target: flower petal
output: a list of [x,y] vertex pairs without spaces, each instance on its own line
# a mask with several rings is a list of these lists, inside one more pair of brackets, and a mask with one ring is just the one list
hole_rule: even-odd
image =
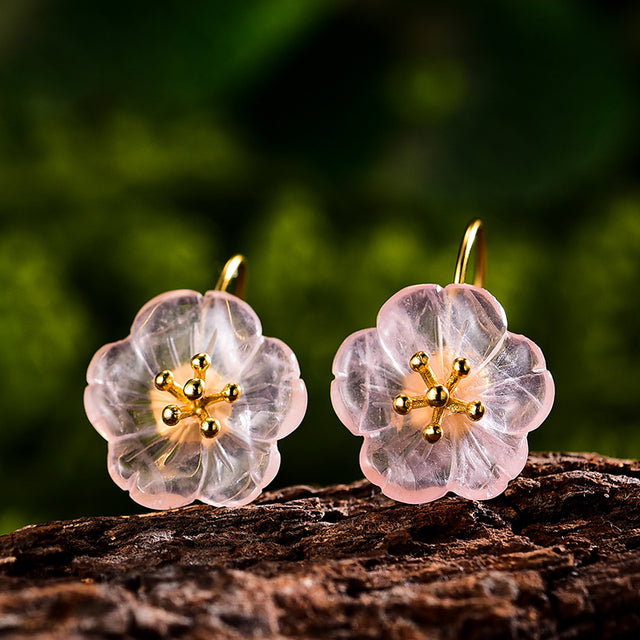
[[[472,372],[478,372],[500,347],[506,337],[507,321],[504,310],[496,298],[483,288],[462,284],[452,284],[442,289],[443,308],[440,326],[443,354],[448,354],[451,360],[461,356],[466,358],[470,361]],[[445,369],[450,365],[445,362]]]
[[267,444],[251,445],[228,430],[223,430],[217,438],[205,444],[204,470],[200,487],[196,497],[203,502],[216,506],[241,506],[254,500],[265,486],[271,482],[277,473],[280,463],[280,456],[276,446]]
[[445,432],[441,440],[435,444],[428,443],[423,437],[420,429],[405,425],[399,429],[391,428],[376,432],[366,437],[360,455],[360,463],[366,477],[373,483],[381,487],[382,492],[389,497],[406,503],[417,504],[428,502],[443,496],[449,489],[449,477],[451,472],[452,450],[452,441]]
[[[367,434],[402,422],[401,418],[393,409],[393,398],[404,389],[404,375],[382,345],[376,329],[366,329],[350,335],[341,345],[334,359],[333,368],[335,379],[331,385],[331,397],[334,409],[340,419],[354,435]],[[407,372],[410,372],[407,360]]]
[[[157,509],[173,508],[188,504],[196,498],[203,472],[202,455],[202,443],[200,439],[185,437],[185,433],[176,433],[169,437],[156,433],[143,437],[124,437],[110,443],[108,461],[109,472],[114,481],[122,488],[130,491],[131,498],[145,507]],[[175,429],[190,429],[194,426],[186,424]]]
[[242,393],[239,399],[232,405],[229,417],[225,419],[225,425],[246,440],[269,442],[289,435],[301,422],[305,414],[307,403],[307,394],[305,384],[300,378],[299,366],[293,351],[283,342],[274,338],[264,338],[258,349],[247,363],[236,382],[241,386]]
[[[480,500],[493,498],[503,492],[511,479],[515,478],[522,470],[527,461],[528,447],[526,436],[512,435],[492,429],[477,423],[457,430],[453,430],[454,445],[453,449],[454,455],[451,477],[451,490],[466,498]],[[457,420],[464,420],[462,416],[457,416]]]
[[378,314],[377,327],[382,344],[400,368],[407,371],[410,357],[419,350],[437,358],[436,369],[448,372],[452,360],[459,356],[467,357],[475,370],[482,367],[500,345],[506,334],[507,323],[503,308],[495,298],[484,289],[470,285],[449,285],[442,290],[437,284],[408,286],[397,293],[385,303]]
[[484,368],[479,375],[481,383],[475,390],[485,407],[486,412],[482,422],[487,423],[496,430],[512,434],[524,434],[538,427],[548,415],[553,404],[555,392],[554,382],[550,372],[546,370],[544,356],[537,345],[524,336],[509,333],[500,350]]
[[377,328],[380,341],[400,371],[410,373],[409,362],[412,355],[419,351],[424,351],[429,355],[441,352],[441,341],[440,324],[443,312],[441,289],[440,285],[429,284],[425,285],[416,285],[404,288],[391,297],[381,308],[377,318]]
[[248,304],[236,296],[220,291],[208,291],[204,297],[199,325],[200,329],[196,352],[207,352],[211,357],[212,363],[211,368],[220,376],[230,381],[242,371],[262,342],[262,329],[258,316]]
[[94,356],[88,368],[87,377],[89,385],[85,390],[84,400],[87,416],[98,432],[107,440],[133,433],[151,431],[155,429],[155,421],[149,401],[149,392],[152,382],[145,362],[133,348],[130,339],[103,346]]
[[179,290],[165,293],[154,298],[141,309],[133,323],[131,333],[132,344],[147,364],[151,381],[156,374],[165,369],[175,369],[188,362],[192,355],[199,351],[201,325],[200,321],[203,296],[198,292],[186,290]]

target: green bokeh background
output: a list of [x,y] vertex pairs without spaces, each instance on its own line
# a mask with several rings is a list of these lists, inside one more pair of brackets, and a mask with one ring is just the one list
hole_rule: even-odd
[[105,443],[85,418],[82,401],[86,365],[100,345],[125,337],[137,310],[154,295],[176,288],[211,289],[226,258],[239,251],[249,258],[248,301],[261,317],[265,334],[280,337],[296,351],[309,392],[309,412],[300,428],[280,444],[284,462],[274,484],[347,482],[360,476],[357,458],[360,442],[341,427],[328,401],[332,358],[341,341],[353,331],[373,325],[378,308],[394,292],[408,284],[451,281],[458,243],[469,219],[479,215],[486,223],[489,245],[488,289],[504,304],[512,331],[526,334],[541,346],[556,380],[557,400],[549,420],[530,437],[532,449],[589,450],[625,457],[640,457],[638,362],[640,358],[640,193],[638,189],[640,6],[635,2],[514,0],[409,2],[298,0],[155,2],[8,0],[0,4],[0,386],[0,531],[8,531],[29,522],[141,510],[108,479]]

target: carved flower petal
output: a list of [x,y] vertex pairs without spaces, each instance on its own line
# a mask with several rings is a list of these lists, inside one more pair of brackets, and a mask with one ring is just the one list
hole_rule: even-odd
[[[504,491],[508,483],[520,473],[526,463],[528,454],[528,445],[526,437],[500,432],[478,423],[453,431],[454,445],[453,450],[454,454],[450,485],[450,490],[466,498],[482,500],[493,498]],[[465,418],[457,417],[460,421]]]
[[410,373],[409,360],[415,352],[424,351],[429,355],[441,352],[442,337],[440,327],[443,303],[440,286],[433,284],[409,286],[394,294],[380,309],[377,319],[377,329],[380,341],[391,357],[400,371]]
[[119,342],[105,345],[95,354],[88,368],[87,377],[89,384],[85,391],[84,399],[85,407],[88,417],[99,433],[107,440],[133,433],[144,433],[155,430],[155,421],[149,402],[149,392],[152,380],[148,372],[147,365],[137,351],[133,349],[130,338]]
[[237,380],[242,389],[242,395],[233,405],[229,416],[225,421],[226,426],[246,440],[269,442],[289,435],[301,422],[305,414],[307,403],[307,394],[305,384],[300,378],[299,366],[293,351],[283,342],[274,338],[264,338],[258,348],[247,361]]
[[222,377],[232,377],[241,370],[261,342],[261,327],[258,317],[248,304],[233,295],[219,291],[208,291],[204,297],[196,291],[181,290],[168,292],[153,299],[142,308],[133,323],[131,336],[134,346],[144,358],[148,365],[150,374],[154,375],[164,369],[174,369],[187,362],[195,353],[206,352],[211,356],[213,369]]
[[205,444],[204,471],[197,498],[202,501],[215,506],[241,506],[254,500],[265,486],[271,482],[277,473],[280,463],[280,456],[276,446],[265,443],[249,444],[229,430],[223,430],[219,436]]
[[509,333],[506,341],[477,377],[483,382],[475,389],[487,412],[481,422],[490,424],[492,428],[506,433],[523,435],[539,426],[549,414],[553,404],[555,391],[553,379],[545,364],[544,356],[537,345],[524,336]]
[[[148,436],[142,437],[131,436],[118,439],[109,444],[108,468],[112,479],[122,488],[128,490],[135,501],[149,508],[160,509],[173,508],[191,503],[197,496],[203,472],[201,440],[194,438],[189,438],[177,433],[170,438],[157,432]],[[187,430],[193,427],[186,424],[175,429]]]
[[212,369],[223,378],[230,380],[240,373],[251,360],[262,341],[262,329],[258,316],[248,304],[236,296],[220,291],[209,291],[205,294],[202,306],[198,347],[193,353],[202,351],[208,353],[212,360]]
[[363,435],[401,423],[401,417],[393,411],[393,398],[404,389],[404,375],[382,345],[376,329],[366,329],[352,334],[343,342],[334,359],[333,372],[335,379],[331,385],[331,399],[337,415],[349,430],[356,435]]
[[156,374],[165,369],[175,369],[187,362],[198,351],[201,340],[201,312],[203,297],[198,291],[179,290],[165,293],[154,298],[143,307],[134,320],[131,331],[132,344],[147,364],[151,380]]
[[450,354],[452,358],[463,356],[470,361],[472,372],[477,373],[501,346],[507,335],[507,319],[503,308],[493,295],[484,289],[476,286],[461,284],[452,284],[442,289],[443,305],[443,317],[440,323],[442,339],[442,353]]
[[415,352],[422,351],[437,359],[436,367],[443,371],[450,369],[450,363],[445,361],[462,355],[469,360],[473,369],[479,370],[499,347],[506,334],[507,323],[503,308],[495,298],[484,289],[470,285],[449,285],[442,290],[438,285],[428,284],[404,288],[389,299],[383,306],[378,315],[377,325],[381,342],[401,369],[409,371],[408,361]]
[[443,496],[449,489],[449,482],[453,454],[452,449],[453,443],[446,431],[440,441],[435,446],[426,442],[420,430],[409,426],[403,426],[399,429],[391,428],[378,431],[366,437],[360,455],[360,463],[366,477],[373,483],[381,487],[382,492],[389,497],[406,503],[417,504],[428,502]]

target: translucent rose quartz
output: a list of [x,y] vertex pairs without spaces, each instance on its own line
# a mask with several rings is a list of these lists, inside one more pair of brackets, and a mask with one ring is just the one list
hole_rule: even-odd
[[[360,460],[364,475],[390,498],[407,503],[424,503],[437,499],[449,491],[471,499],[489,499],[504,491],[509,481],[521,472],[528,455],[527,433],[540,425],[548,415],[554,400],[554,384],[540,349],[526,337],[508,332],[504,310],[495,298],[482,288],[462,284],[443,287],[436,285],[416,285],[401,290],[386,302],[379,312],[376,328],[362,330],[349,336],[339,348],[333,364],[332,403],[339,418],[352,433],[364,437]],[[394,408],[394,400],[400,393],[410,397],[425,396],[425,383],[421,375],[410,367],[411,357],[418,352],[426,352],[437,381],[447,381],[455,358],[466,358],[471,369],[455,386],[455,398],[465,402],[481,401],[485,414],[475,422],[465,414],[444,410],[441,426],[442,436],[437,442],[429,443],[423,434],[436,410],[430,406],[415,409],[402,416]]]
[[[135,317],[130,336],[124,340],[103,346],[89,364],[84,400],[87,415],[96,429],[108,442],[108,469],[113,480],[139,504],[156,509],[175,508],[198,500],[212,505],[238,506],[251,502],[276,475],[280,462],[277,440],[291,433],[301,422],[306,409],[307,395],[295,355],[290,348],[278,339],[262,337],[259,318],[247,303],[223,291],[210,291],[205,294],[185,290],[165,293],[148,302]],[[155,375],[169,369],[181,385],[195,376],[190,364],[192,356],[200,353],[209,354],[211,363],[206,373],[207,393],[218,392],[228,383],[238,384],[242,395],[232,403],[209,404],[206,411],[221,424],[216,437],[203,437],[201,423],[194,414],[169,427],[162,419],[163,408],[176,401],[169,392],[155,388]]]

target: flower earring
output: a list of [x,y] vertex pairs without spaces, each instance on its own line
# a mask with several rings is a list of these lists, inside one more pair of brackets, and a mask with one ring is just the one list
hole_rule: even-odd
[[[129,338],[103,346],[89,364],[84,401],[89,421],[108,442],[108,468],[112,479],[138,503],[157,510],[187,505],[196,499],[212,505],[238,506],[251,502],[275,476],[281,463],[276,441],[292,432],[300,423],[306,411],[307,395],[294,352],[278,339],[263,337],[258,316],[240,297],[244,290],[246,269],[243,256],[234,256],[225,266],[215,289],[204,294],[186,290],[167,292],[149,301],[135,317]],[[236,277],[236,296],[225,291]]]
[[[334,358],[331,397],[337,416],[353,434],[365,437],[359,460],[365,476],[391,498],[408,503],[427,503],[450,491],[471,499],[489,499],[501,493],[522,470],[528,457],[527,433],[540,425],[548,415],[554,400],[554,384],[540,349],[528,338],[507,331],[506,314],[497,300],[483,288],[486,267],[486,239],[480,219],[469,225],[461,246],[453,284],[443,287],[433,284],[404,287],[383,305],[377,317],[377,327],[358,331],[345,339]],[[475,285],[464,284],[469,256],[477,238]]]

